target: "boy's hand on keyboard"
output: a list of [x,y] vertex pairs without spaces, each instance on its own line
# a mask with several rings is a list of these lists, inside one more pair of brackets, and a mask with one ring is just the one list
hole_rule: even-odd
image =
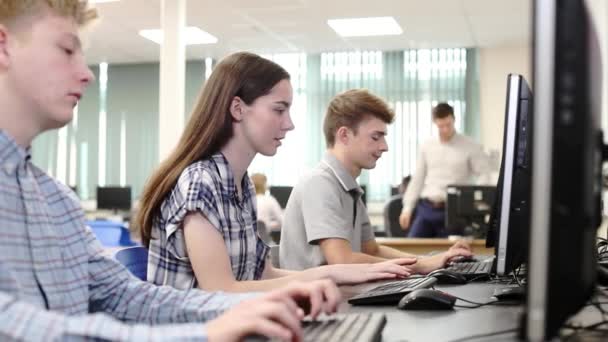
[[306,310],[309,310],[311,317],[315,318],[322,312],[329,314],[335,312],[341,299],[340,291],[331,280],[317,280],[305,283],[294,282],[281,289],[274,290],[259,297],[244,301],[207,324],[207,331],[210,342],[217,341],[239,341],[250,335],[261,335],[271,338],[277,338],[282,340],[297,341],[303,340],[302,335],[301,320],[305,315]]
[[341,300],[341,294],[335,283],[330,278],[305,282],[292,282],[284,288],[273,291],[268,295],[273,295],[278,297],[286,295],[293,299],[302,310],[304,314],[308,314],[311,318],[315,318],[321,313],[330,314],[336,312],[338,306]]
[[464,240],[460,239],[462,240],[457,240],[450,248],[449,250],[456,249],[454,250],[464,249],[469,251],[472,252],[471,243],[466,240]]
[[418,262],[414,267],[414,271],[421,274],[427,274],[437,269],[445,267],[448,262],[453,258],[461,256],[466,257],[472,256],[472,254],[469,250],[461,248],[450,248],[448,251],[424,258],[421,258]]

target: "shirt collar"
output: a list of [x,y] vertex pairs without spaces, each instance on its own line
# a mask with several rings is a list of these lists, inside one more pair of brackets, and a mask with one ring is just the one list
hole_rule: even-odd
[[345,168],[341,162],[332,154],[330,152],[326,152],[322,160],[322,161],[332,172],[338,180],[342,186],[345,191],[349,192],[354,190],[360,193],[363,193],[363,191],[356,181],[352,176]]
[[455,142],[458,138],[459,137],[459,133],[457,132],[455,132],[449,140],[443,143],[439,137],[439,142],[443,144],[451,144]]
[[31,158],[31,148],[29,147],[26,149],[18,145],[15,140],[4,131],[0,129],[0,165],[4,172],[10,175],[14,174],[19,167],[24,167]]
[[[222,187],[224,187],[226,191],[234,196],[234,198],[238,199],[238,195],[235,183],[234,175],[231,169],[228,161],[225,157],[221,152],[217,152],[211,156],[211,159],[216,166],[218,170],[221,181]],[[247,171],[244,175],[242,183],[242,190],[243,194],[242,199],[243,202],[247,201],[251,195],[250,190],[250,184],[249,179]]]

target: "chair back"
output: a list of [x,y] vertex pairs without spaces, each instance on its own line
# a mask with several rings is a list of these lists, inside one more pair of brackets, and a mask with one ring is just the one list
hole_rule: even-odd
[[397,195],[390,198],[385,204],[383,212],[385,232],[388,237],[405,237],[407,236],[406,232],[401,229],[399,222],[399,217],[403,208],[402,199],[402,195]]
[[116,252],[115,257],[118,261],[128,269],[133,275],[142,280],[146,281],[147,275],[147,267],[148,251],[145,247],[141,246],[132,246],[134,247],[129,247]]
[[121,222],[106,220],[93,220],[85,222],[92,230],[102,245],[107,247],[120,246],[134,246],[135,244],[130,238],[130,234],[128,228]]

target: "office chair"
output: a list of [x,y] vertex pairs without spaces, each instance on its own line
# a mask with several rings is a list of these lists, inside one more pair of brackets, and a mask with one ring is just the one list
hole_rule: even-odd
[[119,251],[115,254],[115,258],[130,271],[133,275],[142,280],[146,282],[147,274],[147,267],[148,251],[145,247],[141,246],[134,246],[123,249]]
[[136,245],[130,238],[130,234],[128,228],[121,222],[106,220],[94,220],[85,222],[92,230],[102,245],[107,247],[124,246],[132,246]]
[[407,237],[407,232],[402,230],[399,223],[399,217],[401,213],[403,205],[402,202],[402,195],[397,195],[390,198],[385,204],[383,211],[385,232],[386,232],[387,237]]

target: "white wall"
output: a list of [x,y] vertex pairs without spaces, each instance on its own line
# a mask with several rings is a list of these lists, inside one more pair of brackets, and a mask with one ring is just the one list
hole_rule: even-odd
[[488,149],[493,149],[502,150],[502,146],[507,79],[508,73],[515,73],[522,74],[531,85],[531,50],[529,46],[508,46],[485,48],[480,49],[479,69],[480,75],[480,131],[481,143]]

